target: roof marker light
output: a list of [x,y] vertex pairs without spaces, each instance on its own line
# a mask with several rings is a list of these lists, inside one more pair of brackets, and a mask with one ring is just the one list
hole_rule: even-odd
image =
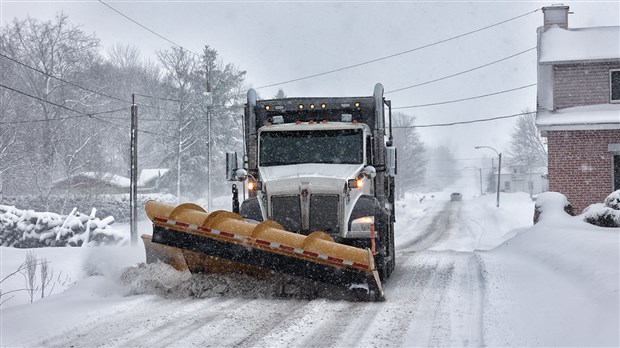
[[303,104],[299,104],[298,107],[300,110],[303,109],[304,109],[304,105]]
[[269,111],[271,107],[269,106],[271,105],[265,105],[265,110],[268,111]]
[[359,108],[361,104],[359,103],[361,102],[357,101],[354,103],[355,108]]
[[326,108],[326,104],[325,103],[321,103],[321,108],[324,109]]
[[315,104],[311,104],[309,105],[310,109],[315,109]]

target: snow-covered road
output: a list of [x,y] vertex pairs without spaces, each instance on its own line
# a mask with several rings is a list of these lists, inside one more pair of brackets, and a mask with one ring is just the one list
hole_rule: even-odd
[[[259,296],[238,296],[225,290],[223,296],[205,292],[205,296],[195,296],[205,289],[192,290],[192,296],[172,290],[177,288],[158,285],[129,296],[126,284],[117,284],[108,276],[93,276],[83,279],[67,291],[30,305],[13,306],[2,310],[3,345],[80,347],[111,346],[186,347],[190,346],[349,347],[355,347],[546,345],[617,345],[618,305],[618,266],[603,268],[589,278],[584,278],[594,263],[578,262],[582,254],[571,245],[597,247],[618,242],[617,232],[596,228],[586,231],[592,234],[586,242],[580,240],[584,225],[571,222],[574,232],[563,229],[562,233],[573,237],[575,242],[564,242],[560,249],[544,254],[534,249],[546,250],[539,241],[556,239],[556,234],[544,233],[539,227],[525,228],[529,222],[514,223],[515,209],[508,201],[502,209],[494,209],[490,198],[481,201],[469,200],[458,202],[436,201],[425,203],[423,215],[406,215],[398,225],[397,266],[392,276],[385,284],[386,302],[364,303],[322,298],[309,300],[297,297],[285,299],[260,290],[265,285],[255,284]],[[619,257],[614,248],[601,247],[591,259],[604,255],[599,261],[607,263]],[[171,283],[187,283],[185,276],[163,272],[152,277]],[[504,241],[518,233],[530,235],[529,239],[516,238],[498,247]],[[570,250],[575,257],[564,261],[560,258]],[[31,327],[40,328],[32,335]],[[137,275],[146,270],[136,268]]]

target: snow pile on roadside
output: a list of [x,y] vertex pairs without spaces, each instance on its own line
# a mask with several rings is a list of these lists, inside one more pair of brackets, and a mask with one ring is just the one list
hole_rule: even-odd
[[[491,346],[529,346],[533,345],[554,346],[620,346],[618,331],[620,324],[619,314],[620,254],[620,229],[597,227],[582,221],[581,217],[573,217],[566,214],[551,214],[532,227],[523,231],[494,250],[480,253],[485,269],[486,306],[489,310],[485,315],[485,326],[489,328],[484,343]],[[562,212],[563,208],[561,204],[556,207]]]
[[75,209],[67,216],[46,212],[35,212],[31,210],[21,210],[11,206],[0,205],[0,245],[22,248],[35,248],[53,246],[81,246],[85,245],[94,246],[104,244],[122,244],[127,242],[127,235],[114,230],[109,226],[114,222],[114,218],[110,216],[101,220],[95,216],[97,210],[93,209],[90,215],[80,213]]

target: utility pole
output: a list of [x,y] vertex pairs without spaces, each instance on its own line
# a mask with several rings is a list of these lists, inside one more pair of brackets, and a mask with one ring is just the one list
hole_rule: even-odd
[[475,146],[475,149],[478,149],[485,148],[493,150],[498,156],[498,161],[499,159],[498,166],[497,187],[497,201],[496,206],[499,207],[500,201],[500,189],[501,169],[501,160],[502,154],[495,149],[491,147],[487,146]]
[[482,172],[482,168],[479,168],[480,178],[480,196],[484,195],[483,194],[483,185]]
[[206,99],[207,126],[207,137],[208,135],[207,144],[208,149],[207,158],[207,191],[208,196],[207,211],[210,212],[212,211],[212,201],[211,178],[211,155],[212,151],[211,132],[211,116],[210,107],[213,102],[211,93],[210,76],[210,69],[208,56],[205,51],[205,65],[206,83],[207,91],[205,95]]
[[135,94],[132,94],[131,118],[130,145],[131,150],[130,155],[130,226],[131,244],[135,246],[137,243],[137,171],[137,165],[138,131],[138,107],[135,103]]
[[500,152],[498,155],[499,159],[498,168],[498,172],[497,195],[497,207],[499,207],[500,197],[500,191],[501,167],[501,163],[502,155]]

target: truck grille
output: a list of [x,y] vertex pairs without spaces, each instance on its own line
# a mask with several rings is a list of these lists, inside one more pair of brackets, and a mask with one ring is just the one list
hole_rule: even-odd
[[[283,226],[286,230],[294,232],[302,232],[306,233],[314,231],[323,231],[332,234],[337,234],[340,232],[339,217],[339,195],[310,195],[309,209],[308,224],[302,224],[302,209],[299,195],[293,196],[271,196],[271,208],[272,214],[271,218]],[[305,225],[310,227],[307,230],[301,227]]]
[[272,219],[282,225],[286,230],[296,232],[301,231],[301,213],[300,200],[298,195],[293,196],[274,196],[271,198],[272,214]]
[[326,232],[330,234],[335,234],[339,233],[339,195],[312,195],[310,199],[310,214],[309,225],[311,231],[318,231],[318,230]]

